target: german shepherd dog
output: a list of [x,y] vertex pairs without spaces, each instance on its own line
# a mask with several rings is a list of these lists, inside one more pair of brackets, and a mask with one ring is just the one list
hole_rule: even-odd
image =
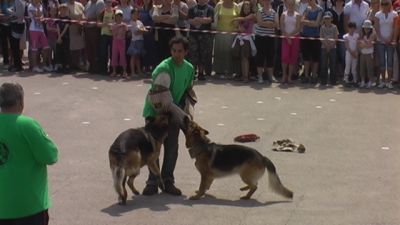
[[240,199],[250,199],[253,194],[257,189],[258,180],[263,176],[266,167],[269,175],[269,187],[275,192],[287,198],[293,198],[293,193],[282,185],[275,168],[274,164],[266,157],[261,154],[256,150],[242,145],[225,145],[212,143],[208,137],[206,136],[209,132],[201,127],[196,123],[188,118],[185,118],[184,132],[186,137],[186,147],[188,148],[191,158],[195,158],[195,165],[201,176],[201,180],[199,188],[195,195],[191,196],[190,199],[195,200],[201,198],[210,187],[214,179],[228,175],[235,174],[239,174],[246,186],[239,190],[244,191],[249,190],[247,194]]
[[162,114],[148,120],[145,126],[140,128],[126,130],[118,136],[109,149],[109,161],[114,183],[114,187],[118,195],[118,203],[122,205],[126,205],[127,193],[125,186],[126,181],[133,194],[138,195],[139,193],[135,188],[133,183],[135,178],[140,172],[140,168],[147,165],[151,172],[159,176],[159,179],[162,185],[160,169],[157,163],[157,159],[159,158],[161,147],[167,135],[170,116],[166,114]]

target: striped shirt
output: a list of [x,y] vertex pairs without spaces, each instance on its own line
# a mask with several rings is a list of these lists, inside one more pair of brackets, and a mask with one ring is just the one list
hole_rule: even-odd
[[[262,21],[266,21],[275,22],[275,20],[276,12],[272,9],[270,9],[268,13],[264,12],[263,8],[262,10],[261,8],[258,13],[260,13],[262,20]],[[260,25],[256,24],[255,27],[255,34],[258,35],[274,35],[275,33],[275,28],[271,28],[261,27]]]

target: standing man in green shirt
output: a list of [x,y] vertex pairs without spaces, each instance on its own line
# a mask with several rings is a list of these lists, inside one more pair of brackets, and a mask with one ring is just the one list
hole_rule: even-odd
[[[153,117],[162,111],[166,111],[171,112],[172,117],[169,128],[168,135],[164,143],[164,154],[163,163],[161,169],[161,175],[164,185],[163,192],[173,195],[181,195],[181,190],[174,186],[175,180],[173,175],[178,155],[178,143],[179,131],[185,116],[193,116],[193,107],[197,100],[192,88],[195,72],[193,66],[185,58],[188,52],[189,44],[187,39],[181,36],[177,36],[171,39],[169,46],[170,46],[171,56],[160,63],[155,69],[152,74],[152,86],[147,96],[144,108],[143,115],[147,121],[149,117]],[[153,195],[158,193],[158,188],[160,181],[157,180],[157,176],[153,174],[149,171],[149,177],[146,186],[143,191],[143,195]]]
[[48,188],[47,166],[55,163],[58,158],[58,151],[56,146],[49,138],[37,121],[22,114],[24,107],[24,93],[21,85],[12,83],[3,83],[0,88],[0,196],[0,225],[41,225],[48,224],[49,219],[48,210],[51,206],[51,201]]

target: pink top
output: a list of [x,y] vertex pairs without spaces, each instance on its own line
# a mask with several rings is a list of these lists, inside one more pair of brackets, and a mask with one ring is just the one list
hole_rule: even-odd
[[244,32],[248,34],[252,34],[253,33],[253,29],[254,21],[252,20],[244,20],[246,21],[241,21],[240,24],[245,30]]
[[128,29],[127,25],[124,23],[120,23],[122,24],[116,24],[112,25],[112,30],[113,38],[118,39],[125,39],[126,35],[126,33]]

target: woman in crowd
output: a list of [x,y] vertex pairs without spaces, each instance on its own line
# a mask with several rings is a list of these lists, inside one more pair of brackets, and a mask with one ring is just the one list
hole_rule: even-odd
[[[161,0],[161,6],[157,6],[154,8],[152,18],[155,24],[154,25],[159,27],[166,28],[175,28],[179,16],[178,11],[174,11],[170,0]],[[169,43],[170,39],[175,36],[175,30],[159,29],[156,32],[156,45],[159,53],[158,57],[159,56],[157,64],[166,58],[170,56],[170,52]]]
[[[155,48],[154,31],[155,30],[149,29],[149,32],[143,34],[143,37],[145,54],[143,55],[141,60],[143,68],[143,72],[150,72],[152,68],[154,68],[156,63],[155,59],[157,55]],[[145,26],[150,26],[150,27],[154,26],[154,23],[152,19],[153,9],[153,1],[151,0],[144,0],[143,2],[143,6],[140,10],[140,19],[139,19],[143,24]]]
[[[372,22],[373,25],[375,20],[375,15],[380,9],[380,0],[371,0],[370,5],[370,9],[368,13],[368,20]],[[374,45],[373,58],[373,74],[377,75],[378,74],[380,73],[379,51],[378,50],[377,45]]]
[[13,59],[13,66],[9,68],[10,73],[11,72],[16,72],[21,71],[23,70],[22,66],[22,62],[21,59],[23,54],[20,47],[21,47],[21,42],[22,42],[27,39],[24,39],[24,33],[26,36],[25,29],[25,19],[24,15],[25,11],[26,3],[24,0],[15,0],[12,12],[12,15],[15,19],[11,21],[10,25],[11,29],[10,43]]
[[[375,14],[375,20],[374,24],[376,32],[378,42],[377,47],[379,52],[380,70],[380,75],[377,80],[381,79],[378,87],[382,88],[386,87],[392,90],[393,86],[392,82],[393,74],[393,60],[394,46],[392,42],[394,38],[394,25],[397,18],[397,13],[392,10],[391,1],[389,0],[381,0],[381,10]],[[386,72],[387,74],[387,80],[386,77]]]
[[[275,42],[274,38],[269,35],[275,35],[275,30],[279,25],[278,18],[278,14],[272,9],[270,0],[261,0],[262,8],[259,9],[256,15],[257,20],[257,24],[255,26],[255,43],[257,50],[256,60],[257,68],[257,73],[258,83],[263,83],[263,73],[266,72],[270,81],[272,81],[273,77],[274,53],[275,46]],[[266,70],[263,69],[266,68]]]
[[[222,34],[218,33],[215,35],[214,52],[214,57],[213,68],[216,74],[217,74],[222,78],[237,71],[233,69],[239,63],[234,63],[231,50],[231,46],[235,36],[231,34]],[[222,0],[215,5],[214,16],[214,22],[216,25],[216,30],[219,31],[231,32],[236,31],[236,28],[232,22],[235,18],[239,16],[240,10],[236,3],[231,0]]]
[[[82,25],[78,23],[71,23],[69,28],[70,42],[71,69],[78,70],[83,69],[80,67],[80,63],[82,58],[82,54],[85,46],[84,47],[83,30]],[[73,20],[80,20],[84,19],[84,7],[81,3],[74,0],[68,0],[67,5],[69,9],[69,17]]]
[[282,35],[286,37],[282,40],[282,58],[281,56],[282,64],[282,73],[283,71],[282,83],[292,83],[292,76],[294,72],[295,67],[298,62],[298,58],[300,45],[300,39],[296,37],[298,37],[300,33],[301,25],[301,15],[294,10],[295,6],[295,0],[287,0],[287,10],[283,12],[280,19],[281,23],[281,27]]
[[[344,0],[332,0],[332,9],[328,10],[332,13],[333,17],[333,21],[332,23],[336,25],[339,33],[338,39],[343,39],[343,35],[345,34],[344,13]],[[345,45],[343,41],[338,41],[337,44],[337,58],[338,70],[337,70],[340,76],[344,75],[343,74],[343,70],[345,65],[345,60],[346,50]]]
[[[189,24],[188,24],[187,20],[188,12],[189,9],[187,4],[184,2],[180,0],[173,0],[172,3],[172,5],[173,9],[177,11],[178,16],[178,20],[176,26],[179,28],[183,29],[187,29]],[[187,37],[187,32],[185,31],[178,31],[177,34],[180,35]]]
[[[304,39],[301,45],[301,49],[304,62],[304,72],[303,83],[311,82],[312,83],[316,83],[318,78],[317,72],[318,70],[320,55],[321,44],[319,40]],[[302,36],[308,38],[319,38],[319,31],[323,10],[320,6],[317,5],[316,0],[309,0],[309,5],[305,12],[303,16],[302,23],[303,27]]]

